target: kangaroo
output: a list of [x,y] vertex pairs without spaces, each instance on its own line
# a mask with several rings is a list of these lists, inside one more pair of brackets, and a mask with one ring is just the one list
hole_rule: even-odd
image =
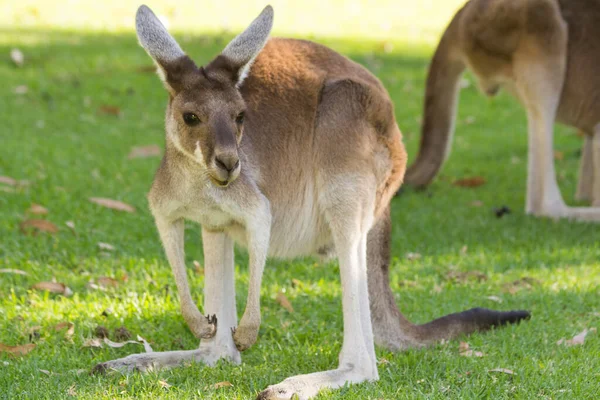
[[[495,95],[501,86],[505,86],[521,103],[527,111],[529,136],[527,193],[525,210],[528,214],[558,218],[563,217],[589,221],[600,221],[600,77],[597,70],[600,58],[600,1],[594,0],[471,0],[455,15],[443,35],[433,57],[427,78],[423,125],[420,148],[416,161],[408,169],[405,182],[417,186],[426,186],[431,182],[450,153],[457,104],[459,79],[466,67],[472,71],[482,92],[489,96]],[[580,129],[585,134],[576,199],[591,201],[592,207],[566,207],[556,181],[553,153],[553,125],[555,121]]]
[[[154,60],[169,96],[166,114],[166,150],[148,197],[162,243],[175,277],[183,315],[193,333],[201,339],[198,350],[137,354],[96,365],[95,372],[109,369],[138,370],[173,367],[189,361],[212,365],[221,358],[240,364],[240,353],[256,342],[261,320],[260,305],[261,280],[267,256],[285,258],[334,252],[339,260],[343,296],[343,343],[337,369],[292,377],[259,393],[259,399],[308,399],[323,389],[378,379],[374,342],[397,351],[528,318],[527,311],[502,312],[480,309],[449,315],[423,325],[413,325],[398,311],[388,281],[390,250],[390,217],[389,202],[402,182],[407,157],[390,98],[380,82],[363,67],[325,47],[307,41],[275,38],[268,40],[273,21],[273,9],[268,5],[243,33],[234,38],[215,59],[199,68],[181,49],[148,7],[141,5],[135,19],[140,44]],[[184,264],[184,218],[198,222],[202,227],[205,274],[204,317],[192,301]],[[249,281],[246,307],[238,325],[236,308],[234,274],[234,242],[249,250]]]

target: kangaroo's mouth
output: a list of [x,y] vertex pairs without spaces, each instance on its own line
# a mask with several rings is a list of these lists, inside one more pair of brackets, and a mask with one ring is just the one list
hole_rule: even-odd
[[231,182],[232,181],[228,179],[224,181],[218,179],[211,175],[209,177],[212,183],[218,187],[219,187],[223,188],[228,186]]

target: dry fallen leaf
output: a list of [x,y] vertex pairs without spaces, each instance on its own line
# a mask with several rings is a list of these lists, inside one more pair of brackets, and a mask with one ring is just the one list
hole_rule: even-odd
[[116,106],[106,105],[102,105],[98,108],[98,112],[101,114],[117,116],[120,116],[121,112],[120,108]]
[[70,396],[76,397],[77,395],[76,391],[75,390],[75,385],[71,385],[66,393]]
[[23,345],[11,346],[10,346],[0,343],[0,352],[6,352],[14,356],[23,356],[30,352],[31,351],[36,347],[36,344],[31,343]]
[[471,208],[472,207],[481,207],[485,204],[481,201],[479,200],[475,200],[470,203]]
[[28,275],[27,272],[21,270],[15,269],[0,269],[0,273],[8,273],[21,275],[25,276]]
[[100,286],[105,288],[112,287],[116,287],[120,284],[119,283],[116,279],[108,277],[100,277],[96,279],[96,281]]
[[66,332],[65,333],[65,339],[70,340],[71,340],[74,334],[74,323],[70,322],[61,322],[53,327],[56,332],[65,328],[68,328]]
[[17,185],[17,181],[13,178],[5,176],[0,176],[0,183],[6,184],[11,186],[15,186]]
[[89,338],[85,340],[83,344],[83,347],[96,347],[100,348],[102,347],[102,343],[101,339],[97,338]]
[[515,374],[514,371],[508,369],[502,368],[498,368],[494,369],[488,370],[488,372],[496,372],[503,373],[511,375],[513,375]]
[[143,65],[145,66],[140,66],[135,69],[137,72],[144,73],[156,73],[157,69],[158,68],[154,65]]
[[456,180],[453,183],[454,186],[463,187],[470,187],[468,188],[478,187],[483,185],[486,183],[486,179],[480,176],[476,176],[474,177],[464,178]]
[[50,376],[53,374],[50,371],[42,369],[40,369],[38,370],[48,376]]
[[559,340],[556,344],[559,345],[563,344],[567,346],[582,345],[584,344],[586,336],[590,333],[592,332],[596,332],[596,328],[592,328],[590,329],[586,329],[580,333],[576,335],[571,339],[567,340],[563,338]]
[[160,147],[156,145],[149,145],[146,146],[133,147],[128,155],[128,159],[143,158],[154,157],[159,156],[163,153]]
[[13,178],[6,176],[0,176],[0,183],[5,184],[11,186],[26,186],[30,184],[30,182],[26,180],[17,180]]
[[419,259],[423,256],[419,253],[414,252],[410,252],[406,254],[406,258],[410,261]]
[[93,197],[88,200],[103,207],[104,207],[120,211],[123,211],[132,213],[136,211],[134,207],[130,205],[123,202],[111,199],[105,198],[99,198]]
[[466,342],[460,342],[459,347],[459,353],[461,356],[472,357],[483,357],[484,353],[477,351],[471,350],[469,344]]
[[65,284],[56,282],[40,282],[33,285],[32,289],[48,291],[54,293],[63,294],[61,295],[69,296],[73,293],[70,288],[68,288]]
[[281,292],[279,292],[276,297],[276,301],[284,308],[290,313],[294,313],[294,311],[293,307],[287,297]]
[[224,382],[220,382],[216,383],[213,385],[211,386],[215,389],[218,389],[224,387],[230,387],[234,385],[227,381],[222,381]]
[[50,221],[38,219],[31,219],[25,221],[20,224],[20,229],[22,233],[26,234],[30,233],[34,235],[38,232],[47,232],[53,234],[58,232],[58,228],[52,223]]
[[35,203],[30,206],[30,208],[26,211],[31,214],[44,215],[48,214],[48,210],[44,207],[42,205],[36,204]]

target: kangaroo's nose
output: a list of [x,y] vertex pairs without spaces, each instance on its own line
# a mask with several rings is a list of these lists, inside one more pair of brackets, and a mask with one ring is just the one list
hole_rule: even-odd
[[215,162],[216,166],[228,172],[232,172],[238,167],[240,162],[238,156],[235,154],[228,153],[230,154],[220,154],[215,156]]

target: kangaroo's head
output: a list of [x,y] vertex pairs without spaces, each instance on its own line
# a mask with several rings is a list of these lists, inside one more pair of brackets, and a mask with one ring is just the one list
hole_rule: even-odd
[[136,20],[136,30],[140,43],[157,65],[159,74],[170,96],[166,116],[166,137],[175,149],[192,160],[207,173],[212,182],[218,186],[226,186],[238,177],[241,169],[238,150],[243,132],[245,103],[238,89],[249,71],[251,64],[267,42],[273,20],[273,9],[268,5],[245,31],[233,39],[217,57],[204,67],[199,67],[183,52],[178,44],[150,9],[143,4],[137,11]]

